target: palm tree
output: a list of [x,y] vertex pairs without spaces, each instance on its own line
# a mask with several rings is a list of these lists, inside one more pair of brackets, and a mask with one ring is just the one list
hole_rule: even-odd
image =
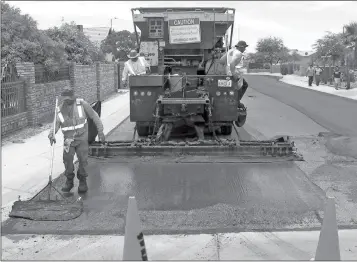
[[356,68],[357,66],[357,22],[352,22],[347,25],[344,26],[345,30],[346,28],[345,35],[349,43],[354,43],[354,68]]

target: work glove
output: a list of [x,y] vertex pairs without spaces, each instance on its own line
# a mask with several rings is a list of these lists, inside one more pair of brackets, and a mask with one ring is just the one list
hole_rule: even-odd
[[52,143],[56,143],[56,140],[52,133],[51,132],[48,136],[48,137],[50,141],[51,146],[54,144]]
[[105,137],[104,133],[99,133],[98,135],[100,142],[104,143],[105,141]]

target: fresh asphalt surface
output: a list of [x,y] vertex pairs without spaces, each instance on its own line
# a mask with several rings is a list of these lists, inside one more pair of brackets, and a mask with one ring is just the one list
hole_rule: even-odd
[[310,118],[321,126],[336,134],[350,136],[357,136],[357,101],[350,99],[308,89],[302,88],[297,88],[278,81],[268,76],[258,76],[246,75],[245,78],[252,87],[257,91],[273,98],[283,103],[292,107]]
[[[309,229],[320,226],[320,218],[317,214],[323,209],[324,191],[311,182],[301,169],[294,162],[255,164],[233,163],[178,163],[170,160],[158,162],[146,161],[134,161],[128,164],[115,158],[108,161],[94,159],[90,159],[89,190],[84,197],[84,213],[76,220],[61,222],[39,222],[20,219],[9,219],[2,228],[3,234],[123,234],[124,230],[128,196],[136,195],[143,227],[146,234],[169,234],[176,233],[183,234],[250,231],[301,229]],[[347,135],[357,131],[357,123],[353,121],[353,112],[357,112],[357,103],[337,97],[333,97],[300,88],[294,88],[266,77],[254,76],[247,76],[248,83],[256,90],[278,99],[290,106],[277,102],[250,89],[247,93],[244,101],[248,108],[247,128],[241,129],[242,140],[254,139],[255,134],[267,135],[262,130],[269,130],[269,135],[279,134],[283,131],[293,135],[315,135],[319,132],[332,131]],[[127,121],[111,134],[108,140],[128,140],[132,138],[133,124]],[[259,131],[250,131],[263,119],[272,125],[261,124]],[[55,183],[59,189],[64,181],[62,175]],[[279,117],[270,114],[266,107],[279,112]],[[291,107],[295,107],[309,117],[303,116]],[[278,129],[275,123],[281,126],[292,125],[283,129]],[[326,130],[310,120],[312,119],[325,127]],[[250,96],[255,98],[254,102],[249,100]],[[348,117],[341,117],[346,113]]]

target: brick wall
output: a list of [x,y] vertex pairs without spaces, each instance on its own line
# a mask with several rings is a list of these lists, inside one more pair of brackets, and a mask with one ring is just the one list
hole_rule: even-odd
[[123,85],[122,80],[121,82],[122,77],[122,73],[124,68],[124,63],[126,63],[122,61],[120,62],[119,63],[119,71],[120,69],[119,78],[120,76],[119,81],[119,87],[120,89],[124,88]]
[[2,118],[1,123],[1,135],[4,136],[5,136],[12,133],[13,132],[21,129],[27,126],[28,124],[27,116],[27,112],[24,112],[19,114]]
[[[96,101],[97,99],[97,87],[96,66],[95,64],[93,65],[75,65],[74,68],[74,87],[76,95],[84,99],[88,102],[91,103]],[[111,77],[114,78],[114,76]]]
[[[14,116],[8,117],[9,121],[2,121],[2,136],[10,133],[28,125],[35,126],[41,123],[48,122],[52,120],[54,112],[55,96],[59,96],[65,86],[74,88],[76,95],[84,99],[90,103],[97,101],[98,99],[103,100],[112,94],[117,90],[119,78],[117,64],[106,64],[82,65],[71,64],[70,69],[70,80],[58,81],[47,83],[35,84],[35,69],[33,63],[18,63],[16,66],[21,79],[25,80],[25,91],[27,112]],[[13,123],[20,122],[17,124]]]
[[116,90],[117,90],[115,84],[115,78],[113,77],[115,74],[115,68],[118,65],[114,64],[98,64],[99,73],[100,77],[99,89],[100,91],[100,99],[102,100],[106,98]]
[[70,82],[68,79],[63,81],[59,81],[47,83],[35,84],[33,87],[32,92],[34,99],[34,104],[32,105],[37,123],[41,123],[51,121],[53,120],[55,109],[55,99],[57,95],[59,98],[62,91],[64,87],[70,87]]

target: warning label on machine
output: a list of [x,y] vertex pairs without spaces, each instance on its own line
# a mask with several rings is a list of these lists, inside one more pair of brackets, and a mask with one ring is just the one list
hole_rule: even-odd
[[140,47],[140,56],[145,57],[145,58],[151,66],[157,66],[158,64],[158,42],[154,41],[156,42],[141,42]]
[[185,19],[179,19],[169,20],[169,36],[170,44],[178,44],[197,43],[201,42],[200,22],[199,18],[189,18]]

